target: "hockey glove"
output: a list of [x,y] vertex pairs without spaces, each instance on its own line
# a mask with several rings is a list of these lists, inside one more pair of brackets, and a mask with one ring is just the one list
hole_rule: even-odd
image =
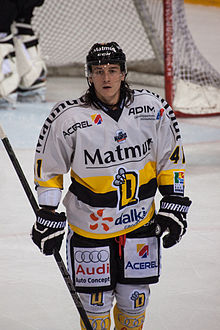
[[160,208],[158,213],[155,219],[157,225],[156,230],[156,235],[161,236],[165,231],[169,232],[163,238],[163,248],[167,248],[171,247],[180,241],[182,237],[185,233],[187,228],[186,215],[191,204],[191,202],[188,197],[185,197],[168,195],[163,197],[160,203]]
[[65,231],[64,229],[66,224],[66,217],[64,212],[58,213],[54,213],[40,208],[36,215],[36,221],[32,228],[31,236],[33,241],[39,248],[42,253],[46,255],[52,255],[54,249],[59,251],[61,247],[62,242]]

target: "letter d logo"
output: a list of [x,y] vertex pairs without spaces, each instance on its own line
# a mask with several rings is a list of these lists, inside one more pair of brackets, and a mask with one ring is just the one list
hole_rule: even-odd
[[146,294],[143,293],[139,294],[138,298],[134,301],[134,308],[138,308],[144,306],[145,302],[145,295]]

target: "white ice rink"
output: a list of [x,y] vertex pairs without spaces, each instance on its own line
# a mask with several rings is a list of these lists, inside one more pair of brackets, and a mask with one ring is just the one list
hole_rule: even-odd
[[[187,233],[180,244],[162,252],[162,273],[159,285],[151,285],[151,296],[144,330],[216,330],[220,329],[220,188],[220,117],[193,119],[178,119],[184,141],[187,164],[186,179],[186,195],[190,196],[193,202],[188,218],[189,229]],[[30,230],[35,217],[7,154],[1,142],[0,147],[0,307],[0,330],[80,330],[78,313],[53,258],[41,255],[30,239]],[[55,101],[67,98],[77,97],[87,87],[85,81],[81,79],[63,78],[56,79],[48,78],[48,86],[47,103],[43,105],[37,104],[19,104],[16,110],[0,110],[0,121],[14,149],[29,183],[33,189],[33,162],[34,150],[40,129],[43,122]],[[220,8],[187,5],[187,15],[194,38],[206,58],[220,71],[219,55],[220,51]],[[61,253],[65,261],[65,244],[63,243]],[[164,91],[159,91],[162,96]]]

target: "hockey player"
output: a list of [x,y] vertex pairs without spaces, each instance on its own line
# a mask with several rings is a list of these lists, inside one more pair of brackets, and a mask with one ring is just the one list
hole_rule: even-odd
[[19,101],[34,101],[37,99],[44,100],[45,96],[46,76],[47,71],[44,62],[41,57],[38,40],[32,28],[31,23],[34,8],[43,4],[44,0],[0,0],[1,9],[0,14],[0,99],[5,100],[11,103],[15,102],[18,98]]
[[[126,81],[127,70],[125,54],[116,42],[96,44],[90,49],[86,61],[86,75],[89,87],[85,95],[76,100],[68,100],[55,105],[42,128],[36,150],[35,167],[35,180],[40,208],[32,230],[32,240],[46,256],[52,254],[54,249],[60,249],[65,230],[66,214],[55,212],[60,202],[63,185],[63,174],[70,172],[72,182],[63,202],[65,206],[68,221],[67,250],[67,258],[68,268],[92,325],[95,330],[110,329],[110,311],[115,297],[114,316],[115,329],[142,329],[150,293],[149,285],[159,281],[160,271],[160,236],[167,231],[163,239],[163,247],[168,248],[179,242],[187,228],[186,215],[191,202],[188,197],[184,197],[184,173],[185,161],[178,123],[172,110],[165,100],[147,90],[131,90]],[[157,216],[155,210],[155,195],[158,189],[162,196]],[[80,329],[85,329],[82,320]]]

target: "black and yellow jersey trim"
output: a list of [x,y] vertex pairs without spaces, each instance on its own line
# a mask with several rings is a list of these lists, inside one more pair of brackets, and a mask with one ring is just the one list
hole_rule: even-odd
[[41,187],[52,188],[56,188],[63,189],[63,175],[58,175],[46,181],[44,181],[36,179],[34,180],[35,184],[36,185]]
[[[69,189],[78,199],[84,203],[94,207],[108,207],[113,208],[117,206],[118,197],[117,192],[117,188],[113,186],[114,176],[105,176],[80,178],[71,170],[71,177],[72,183]],[[154,162],[148,162],[143,169],[139,170],[139,188],[138,197],[140,201],[154,196],[156,192],[157,186],[155,164]]]
[[130,227],[123,230],[119,231],[109,234],[100,234],[88,232],[74,225],[69,223],[70,228],[76,233],[79,235],[89,238],[99,239],[103,239],[115,237],[131,232],[141,227],[146,224],[154,217],[155,211],[155,203],[153,202],[151,207],[146,217],[136,225]]

